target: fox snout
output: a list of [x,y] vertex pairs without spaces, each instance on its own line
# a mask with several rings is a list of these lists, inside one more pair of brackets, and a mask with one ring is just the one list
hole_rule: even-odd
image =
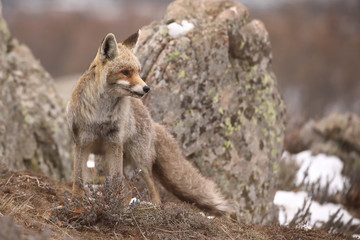
[[143,89],[144,92],[146,93],[150,91],[150,87],[148,86],[144,86]]
[[144,86],[143,86],[139,84],[138,84],[136,85],[135,85],[130,88],[130,92],[134,95],[136,96],[134,97],[141,97],[143,96],[150,91],[150,87],[146,85]]
[[125,75],[121,73],[118,77],[121,79],[117,80],[116,81],[116,85],[120,87],[126,91],[129,92],[130,96],[137,97],[141,97],[150,91],[150,87],[142,80],[138,73],[137,73],[133,71],[129,72],[129,73]]

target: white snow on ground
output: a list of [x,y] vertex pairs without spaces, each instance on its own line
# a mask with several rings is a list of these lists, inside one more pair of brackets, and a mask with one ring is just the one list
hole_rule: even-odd
[[[308,175],[306,181],[310,183],[313,183],[320,179],[320,183],[322,187],[326,186],[327,181],[331,181],[329,188],[329,193],[335,193],[342,190],[347,183],[348,185],[348,179],[341,175],[343,164],[339,158],[334,156],[328,156],[324,154],[320,154],[312,156],[311,151],[304,151],[295,155],[291,155],[286,151],[283,156],[286,161],[295,161],[300,167],[296,177],[296,184],[300,184],[304,177],[305,172],[308,171]],[[298,210],[302,208],[305,200],[310,198],[307,192],[303,191],[295,192],[277,191],[274,198],[274,203],[279,206],[280,210],[279,215],[279,220],[280,224],[285,225],[290,222]],[[311,217],[308,226],[303,226],[309,228],[319,221],[327,221],[331,215],[335,213],[339,209],[341,209],[338,216],[343,215],[342,220],[345,223],[351,219],[351,215],[341,205],[337,204],[327,203],[322,205],[312,200],[310,208]],[[353,219],[352,224],[360,224],[360,219]]]
[[289,223],[292,219],[296,213],[298,209],[302,207],[304,200],[308,198],[308,197],[307,193],[302,191],[300,192],[295,192],[277,191],[274,198],[274,204],[278,205],[280,207],[279,210],[279,220],[280,224],[285,225]]
[[181,25],[175,22],[168,24],[167,26],[169,30],[168,32],[171,37],[176,38],[184,36],[191,30],[194,28],[194,25],[186,20],[182,20]]
[[135,197],[130,200],[129,205],[130,205],[139,201],[141,201]]
[[199,212],[200,215],[207,218],[213,220],[211,219],[215,219],[215,216],[206,216],[204,212]]
[[[277,191],[274,198],[274,203],[280,207],[279,216],[279,222],[283,225],[287,225],[292,219],[298,210],[302,208],[305,199],[311,199],[305,191],[295,192]],[[342,220],[345,223],[351,219],[351,215],[344,209],[343,209],[342,205],[336,204],[328,203],[321,205],[318,202],[312,201],[310,208],[311,218],[308,226],[304,227],[312,227],[316,222],[320,221],[324,222],[328,220],[330,215],[334,214],[339,208],[341,209],[338,216],[343,215]],[[360,219],[353,219],[352,224],[360,224]]]
[[334,156],[329,156],[324,154],[320,154],[313,156],[312,155],[311,151],[304,151],[299,153],[294,156],[296,161],[297,165],[301,166],[297,174],[296,179],[296,184],[300,184],[303,179],[306,172],[308,169],[308,178],[305,182],[313,183],[317,181],[320,177],[320,186],[325,187],[328,181],[331,181],[329,188],[329,193],[336,193],[337,191],[341,191],[344,187],[344,185],[348,183],[348,179],[342,176],[341,173],[343,167],[343,163],[338,157]]
[[141,205],[152,206],[152,203],[147,201],[139,201],[141,200],[135,197],[134,197],[130,200],[129,205],[133,204],[138,203]]

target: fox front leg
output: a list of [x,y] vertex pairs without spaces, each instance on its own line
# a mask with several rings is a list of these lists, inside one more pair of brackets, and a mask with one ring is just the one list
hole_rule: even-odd
[[114,176],[119,175],[123,176],[123,149],[122,145],[113,144],[109,144],[107,147],[105,155],[105,163],[106,173],[110,175],[109,176],[113,177]]
[[88,150],[86,148],[75,145],[74,150],[75,159],[74,160],[74,169],[73,188],[73,196],[76,195],[81,194],[82,192],[80,185],[82,183],[83,179],[84,172],[82,172],[86,170],[86,165],[89,154]]

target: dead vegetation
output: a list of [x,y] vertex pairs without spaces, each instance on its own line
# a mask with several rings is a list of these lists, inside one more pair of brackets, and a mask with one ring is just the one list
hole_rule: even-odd
[[56,206],[50,211],[51,221],[58,226],[79,231],[84,231],[99,232],[115,236],[130,237],[134,237],[139,233],[143,238],[160,239],[168,238],[173,239],[216,239],[221,237],[227,231],[223,228],[214,227],[214,221],[202,214],[194,207],[187,204],[177,204],[167,203],[161,206],[154,206],[148,202],[145,192],[140,194],[135,187],[137,179],[137,173],[129,180],[116,175],[112,178],[106,178],[105,185],[94,186],[88,183],[86,187],[80,182],[79,183],[83,191],[83,196],[72,200],[67,195],[64,202]]
[[[84,188],[84,195],[74,200],[70,200],[71,184],[65,184],[54,181],[48,177],[32,174],[28,172],[20,172],[2,171],[0,175],[0,240],[17,239],[23,240],[42,239],[186,239],[352,239],[345,236],[332,234],[322,231],[306,230],[293,227],[269,226],[264,227],[243,225],[232,221],[227,217],[210,219],[193,206],[185,203],[178,203],[166,202],[158,207],[134,201],[129,206],[129,203],[133,197],[146,202],[146,194],[138,192],[133,186],[133,180],[127,181],[118,177],[107,180],[103,186],[97,187],[88,186],[88,189]],[[12,216],[12,220],[5,216]]]
[[86,188],[80,180],[79,183],[83,191],[83,197],[71,199],[66,192],[65,202],[53,208],[51,212],[51,220],[60,226],[82,231],[85,230],[92,230],[97,231],[99,225],[110,225],[114,227],[118,226],[119,224],[124,225],[131,223],[133,220],[133,215],[140,203],[139,199],[140,197],[136,189],[133,184],[135,177],[129,181],[120,176],[115,176],[112,178],[107,178],[104,185],[93,186],[92,184],[88,183]]

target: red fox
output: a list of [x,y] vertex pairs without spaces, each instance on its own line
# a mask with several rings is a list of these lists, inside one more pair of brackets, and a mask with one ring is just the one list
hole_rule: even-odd
[[157,177],[164,187],[182,200],[194,203],[199,207],[216,214],[231,212],[232,208],[228,202],[221,194],[214,182],[204,177],[190,162],[186,160],[172,135],[162,126],[154,122],[151,118],[148,111],[140,99],[151,89],[140,77],[140,64],[133,52],[140,34],[140,30],[121,43],[117,43],[114,35],[110,32],[103,40],[94,59],[89,68],[78,81],[74,88],[72,95],[67,107],[67,121],[75,144],[74,153],[74,171],[73,194],[80,193],[78,179],[85,179],[87,170],[86,163],[90,153],[104,155],[105,163],[105,171],[108,175],[123,174],[123,161],[130,162],[134,168],[141,168],[141,175],[146,183],[151,200],[154,205],[159,205],[161,201],[158,189],[155,184],[153,177]]

